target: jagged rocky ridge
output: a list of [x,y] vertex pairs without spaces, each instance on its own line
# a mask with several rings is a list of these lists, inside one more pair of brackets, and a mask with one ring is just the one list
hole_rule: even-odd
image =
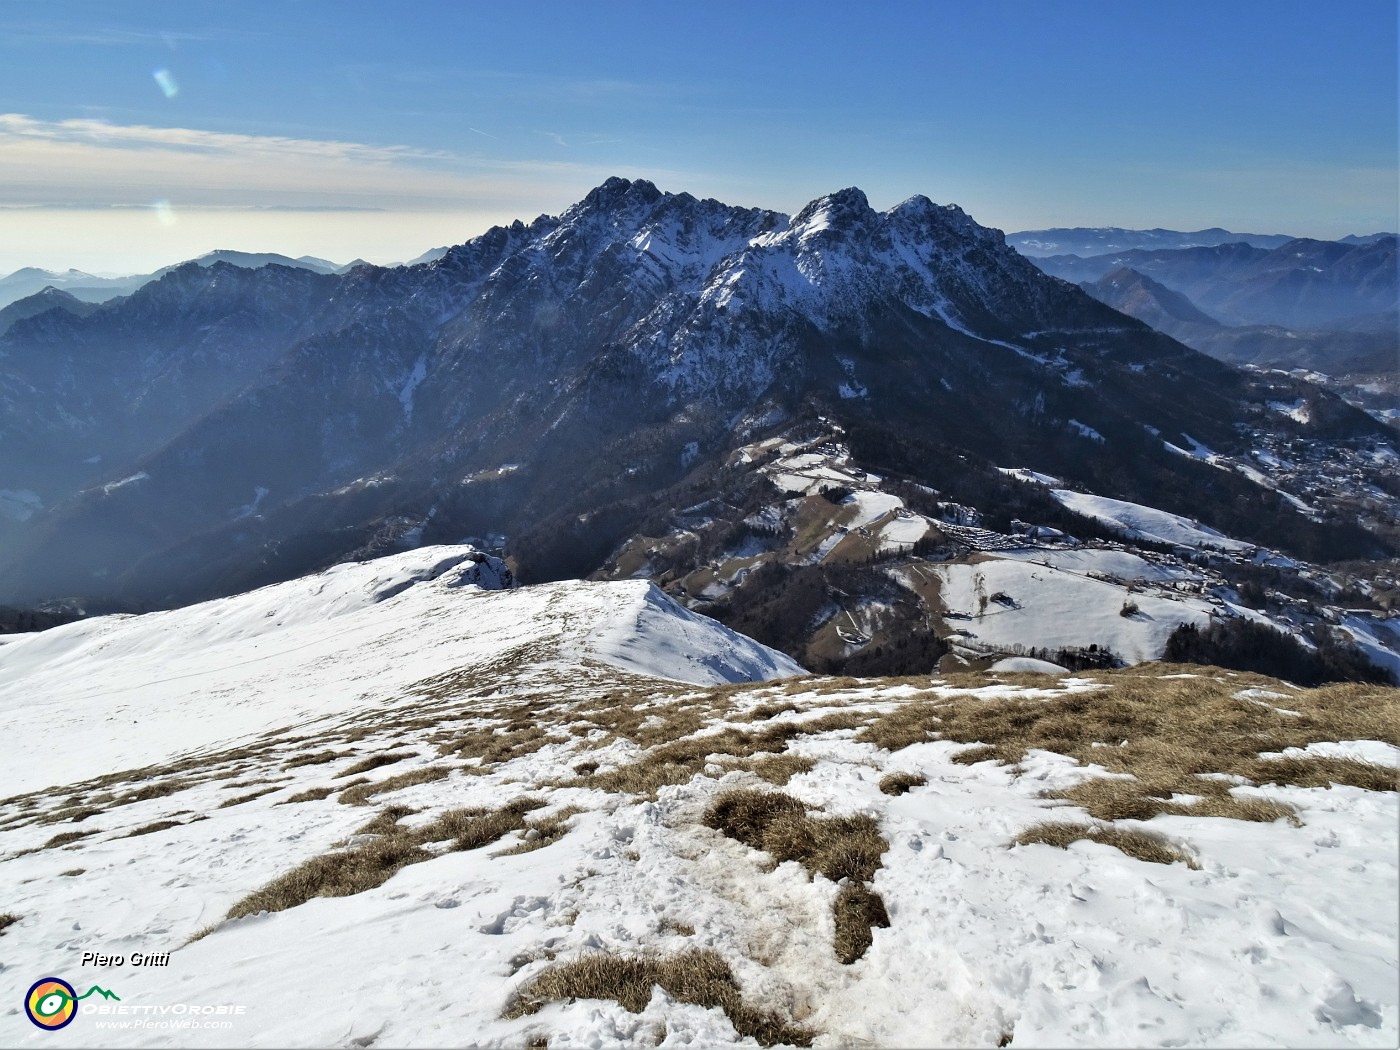
[[[902,472],[933,485],[968,462],[1015,464],[1208,520],[1227,512],[1233,533],[1314,556],[1331,542],[1352,557],[1384,551],[1386,542],[1354,526],[1312,522],[1271,490],[1171,451],[1198,442],[1227,453],[1261,432],[1298,431],[1328,442],[1374,443],[1388,432],[1332,395],[1285,377],[1248,376],[1193,351],[1046,275],[959,209],[917,197],[879,213],[853,188],[815,200],[794,217],[662,192],[648,182],[611,179],[562,215],[495,229],[423,265],[326,275],[280,267],[185,266],[84,318],[58,310],[17,322],[0,339],[1,439],[18,453],[0,463],[0,490],[25,493],[26,520],[9,519],[0,569],[0,601],[27,603],[69,595],[134,604],[176,604],[287,578],[344,558],[404,545],[502,534],[526,579],[584,575],[599,567],[641,520],[757,434],[819,416],[859,429],[873,455],[900,448]],[[1306,425],[1268,406],[1306,401]]]

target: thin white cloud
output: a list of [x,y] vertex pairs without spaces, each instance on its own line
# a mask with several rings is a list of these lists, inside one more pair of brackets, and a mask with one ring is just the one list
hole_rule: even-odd
[[193,31],[163,30],[135,30],[115,27],[58,25],[38,26],[3,27],[3,41],[9,45],[90,45],[106,47],[122,47],[162,45],[176,51],[182,44],[204,42],[222,39],[246,39],[259,35],[251,32],[220,29]]
[[520,206],[527,212],[542,199],[564,202],[614,171],[578,164],[500,161],[415,147],[210,131],[201,129],[118,124],[94,119],[43,121],[21,114],[0,114],[0,206],[127,206],[164,198],[177,204],[203,206],[436,209],[463,205]]

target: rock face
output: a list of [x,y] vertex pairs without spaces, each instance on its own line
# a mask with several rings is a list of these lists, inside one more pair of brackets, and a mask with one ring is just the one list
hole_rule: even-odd
[[[0,339],[0,444],[16,453],[0,462],[0,490],[32,492],[43,511],[1,520],[0,601],[28,602],[72,594],[137,605],[187,602],[291,577],[353,554],[504,533],[527,578],[584,575],[596,568],[647,512],[764,428],[804,418],[839,420],[873,435],[872,444],[937,449],[913,475],[963,454],[1092,479],[1103,494],[1141,499],[1143,483],[1234,504],[1253,484],[1224,474],[1205,489],[1192,480],[1200,469],[1163,446],[1231,448],[1249,427],[1282,425],[1267,404],[1312,398],[1311,433],[1342,440],[1376,433],[1376,423],[1336,399],[1281,377],[1248,377],[1189,349],[1041,271],[958,208],[916,197],[880,213],[854,188],[816,199],[794,217],[663,192],[646,181],[609,180],[563,214],[497,228],[422,265],[321,274],[304,268],[188,264],[85,317],[57,310],[16,322]],[[1274,528],[1272,504],[1258,529]]]

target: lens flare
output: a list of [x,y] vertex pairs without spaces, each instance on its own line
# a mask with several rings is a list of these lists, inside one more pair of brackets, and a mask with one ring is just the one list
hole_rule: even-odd
[[166,98],[174,98],[179,92],[178,84],[170,71],[164,68],[160,68],[153,71],[153,77]]
[[151,204],[157,220],[162,226],[173,226],[177,220],[176,214],[170,202],[165,199],[158,199]]

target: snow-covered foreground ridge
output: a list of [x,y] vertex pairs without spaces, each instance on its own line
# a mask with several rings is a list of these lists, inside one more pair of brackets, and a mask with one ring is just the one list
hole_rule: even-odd
[[[9,712],[10,783],[48,785],[69,742],[86,757],[71,783],[0,800],[0,933],[8,1011],[0,1016],[5,1045],[454,1046],[985,1045],[1394,1045],[1397,1037],[1397,766],[1400,690],[1346,685],[1306,691],[1255,675],[1159,666],[1062,677],[1013,673],[901,679],[766,678],[794,670],[766,650],[681,611],[643,584],[484,589],[507,581],[471,551],[439,547],[169,614],[72,626],[0,647],[7,713],[27,679],[54,728],[46,738]],[[117,994],[84,1000],[72,1025],[43,1032],[19,1008],[28,986],[46,975]],[[122,958],[107,965],[81,964],[86,951]],[[131,694],[104,704],[94,684]]]
[[518,661],[525,652],[536,663],[569,667],[590,659],[633,672],[704,684],[781,677],[803,671],[788,658],[676,605],[647,582],[558,584],[514,589],[504,564],[468,547],[437,546],[417,549],[379,560],[338,565],[320,574],[169,612],[90,619],[0,645],[0,732],[19,757],[0,772],[0,792],[31,790],[113,769],[145,764],[214,744],[339,713],[371,710],[379,703],[400,701],[411,685],[432,675]]

